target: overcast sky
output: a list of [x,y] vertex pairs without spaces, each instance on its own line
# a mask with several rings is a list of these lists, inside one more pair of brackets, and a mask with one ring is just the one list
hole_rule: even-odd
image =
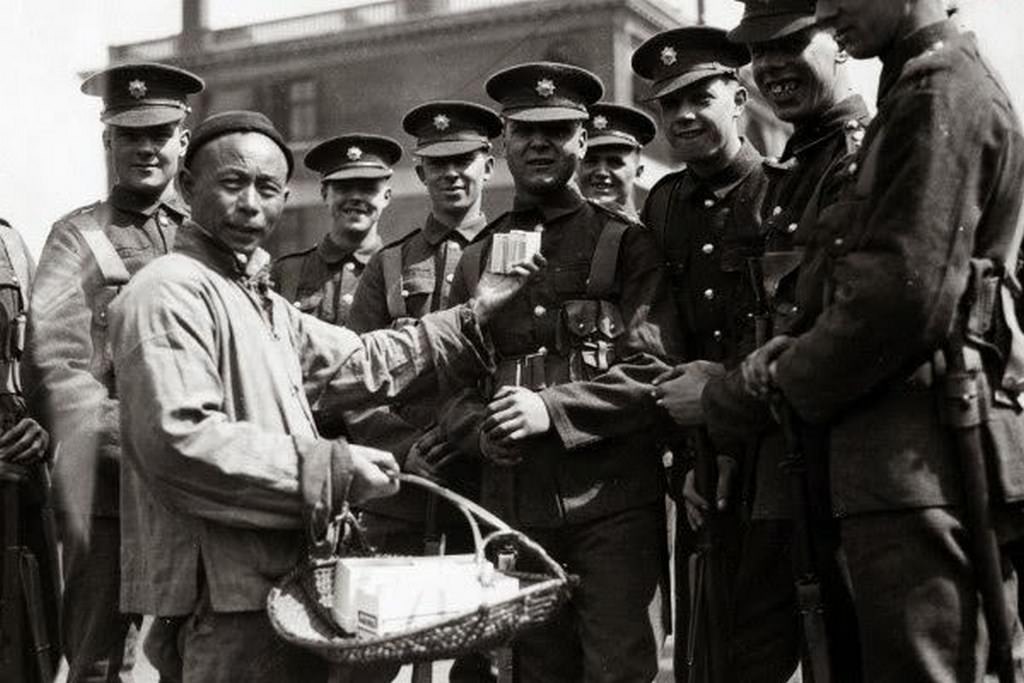
[[[75,207],[101,198],[106,194],[98,100],[80,94],[78,73],[106,64],[107,46],[177,34],[180,27],[180,0],[3,0],[4,15],[0,25],[0,97],[3,146],[0,155],[0,214],[18,227],[37,255],[52,221]],[[1001,71],[1016,99],[1018,111],[1024,111],[1024,5],[1020,0],[962,0],[964,24],[978,32],[985,49]],[[351,0],[210,0],[209,19],[211,29],[338,8],[356,3]],[[734,25],[743,6],[734,0],[706,0],[709,23],[726,27]],[[876,68],[860,66],[857,71],[861,87],[873,96]]]

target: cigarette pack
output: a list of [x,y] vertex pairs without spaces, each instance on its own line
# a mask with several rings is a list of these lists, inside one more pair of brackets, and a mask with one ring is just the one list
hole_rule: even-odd
[[502,274],[507,274],[515,264],[523,262],[531,258],[535,254],[540,252],[542,236],[540,232],[513,230],[507,233],[498,233],[493,236],[489,267],[490,272]]

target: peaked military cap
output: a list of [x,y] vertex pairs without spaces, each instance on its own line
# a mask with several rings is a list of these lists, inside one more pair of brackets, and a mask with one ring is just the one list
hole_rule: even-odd
[[745,3],[744,13],[738,26],[728,33],[728,37],[732,42],[749,44],[774,40],[795,33],[816,23],[814,0],[738,0]]
[[203,80],[191,72],[179,68],[156,63],[127,63],[108,68],[89,77],[81,84],[81,91],[86,94],[103,98],[104,104],[101,120],[105,124],[126,127],[146,127],[181,121],[190,111],[187,100],[188,96],[202,91],[204,87]]
[[599,102],[589,107],[590,118],[585,125],[588,131],[588,148],[614,145],[641,148],[650,142],[656,136],[656,125],[653,119],[643,111],[627,106],[604,102]]
[[320,174],[322,182],[354,178],[388,178],[394,173],[392,167],[402,158],[402,148],[398,142],[386,136],[362,133],[353,133],[328,139],[312,148],[305,156],[304,163],[306,167]]
[[245,110],[235,110],[218,113],[205,118],[194,130],[184,157],[184,166],[189,168],[198,151],[206,144],[220,137],[234,133],[259,133],[269,138],[280,148],[286,159],[289,179],[291,177],[294,165],[293,155],[281,133],[276,129],[270,119],[260,112]]
[[604,86],[598,77],[589,71],[567,64],[552,62],[533,62],[510,67],[491,76],[485,84],[487,94],[502,105],[501,114],[511,120],[528,121],[587,120],[587,107],[600,99],[604,92]]
[[406,114],[402,122],[403,130],[417,138],[415,153],[422,157],[438,157],[455,156],[482,149],[490,149],[490,140],[501,134],[504,126],[500,118],[491,108],[472,103],[459,101],[433,101],[415,107]]
[[730,42],[724,30],[710,27],[684,27],[670,30],[657,34],[646,41],[632,55],[632,69],[637,75],[652,82],[652,89],[647,100],[658,99],[703,79],[718,75],[736,75],[738,68],[751,61],[747,47]]

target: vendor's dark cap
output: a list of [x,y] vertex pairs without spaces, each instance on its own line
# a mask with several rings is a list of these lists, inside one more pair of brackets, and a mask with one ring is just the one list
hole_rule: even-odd
[[684,27],[670,30],[657,34],[641,45],[632,55],[632,69],[636,74],[652,83],[652,88],[647,100],[656,100],[706,78],[721,75],[735,76],[739,68],[751,60],[746,46],[730,43],[724,30],[708,27]]
[[815,2],[811,0],[739,0],[745,3],[744,13],[738,26],[728,33],[728,38],[735,43],[751,44],[775,40],[800,31],[815,24]]
[[370,179],[391,177],[393,171],[392,167],[402,158],[402,147],[396,140],[385,136],[362,133],[355,133],[330,138],[312,148],[303,159],[306,167],[320,174],[322,182],[355,178],[366,178]]
[[518,121],[549,121],[572,120],[585,121],[588,117],[587,107],[600,99],[604,92],[604,86],[598,77],[589,71],[567,64],[552,62],[536,62],[517,65],[499,72],[490,77],[485,85],[486,92],[493,99],[501,104],[501,113],[508,119]]
[[191,111],[187,100],[189,95],[201,92],[204,88],[203,80],[190,72],[179,68],[156,63],[127,63],[108,68],[89,77],[81,85],[82,93],[103,98],[104,104],[101,120],[105,124],[126,127],[147,127],[180,121]]
[[585,125],[588,131],[588,150],[604,146],[628,146],[640,149],[650,142],[656,136],[656,125],[652,117],[639,109],[611,103],[599,102],[589,107],[590,117]]
[[268,137],[279,147],[286,158],[289,178],[291,177],[294,167],[294,159],[292,153],[280,132],[274,126],[270,119],[260,112],[244,110],[228,111],[212,115],[201,122],[193,131],[184,159],[184,165],[188,169],[199,150],[206,144],[218,138],[235,133],[257,133]]
[[406,114],[402,122],[403,130],[417,139],[415,153],[422,157],[450,157],[490,148],[490,140],[500,135],[503,129],[503,124],[499,116],[488,107],[464,101],[433,101],[415,107]]

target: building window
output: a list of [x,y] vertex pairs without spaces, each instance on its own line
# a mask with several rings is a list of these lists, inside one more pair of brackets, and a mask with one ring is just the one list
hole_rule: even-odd
[[303,141],[315,139],[317,131],[317,83],[313,80],[300,80],[289,83],[287,92],[288,110],[287,114],[289,138],[293,141]]

